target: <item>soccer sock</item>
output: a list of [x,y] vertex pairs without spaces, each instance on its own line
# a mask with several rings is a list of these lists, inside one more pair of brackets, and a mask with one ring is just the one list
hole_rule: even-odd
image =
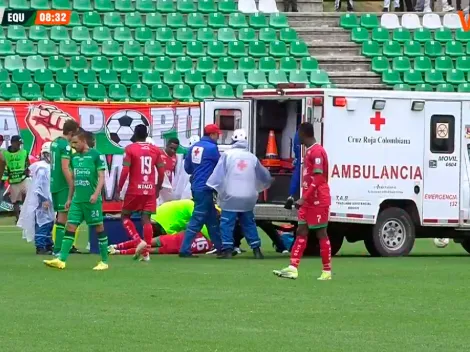
[[320,254],[322,259],[323,271],[331,271],[331,247],[330,242],[328,237],[324,237],[319,239],[320,249]]
[[142,253],[144,256],[149,254],[149,251],[151,247],[151,244],[153,236],[153,229],[151,224],[149,223],[143,225],[143,235],[144,239],[147,244],[146,250]]
[[97,233],[99,248],[100,255],[103,263],[107,263],[108,261],[108,238],[104,232],[99,232]]
[[62,243],[64,238],[65,232],[65,225],[60,223],[56,223],[55,230],[55,238],[53,250],[54,253],[58,253],[61,251]]
[[301,235],[303,236],[297,236],[295,241],[292,247],[291,252],[290,265],[296,267],[297,269],[299,265],[308,241],[308,237],[305,235]]
[[139,240],[139,243],[141,239],[137,231],[133,222],[128,218],[124,218],[122,222],[123,222],[124,227],[126,230],[130,238],[131,238],[134,240]]
[[141,241],[140,238],[137,240],[131,240],[120,243],[116,245],[116,249],[122,250],[135,248],[140,242]]
[[[60,252],[60,260],[65,262],[67,259],[70,253],[70,251],[73,245],[75,237],[75,232],[67,231],[65,231],[65,235],[63,237],[62,244]],[[56,235],[56,239],[57,241],[57,237]]]
[[131,249],[127,249],[119,250],[119,255],[134,255],[136,251],[136,248],[129,248]]

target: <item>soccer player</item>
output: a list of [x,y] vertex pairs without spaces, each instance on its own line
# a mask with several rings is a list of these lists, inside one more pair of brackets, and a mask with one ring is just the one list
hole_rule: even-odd
[[55,238],[53,252],[56,256],[61,250],[62,243],[65,233],[65,226],[67,219],[67,215],[68,209],[65,207],[67,200],[72,198],[73,193],[73,176],[70,168],[71,148],[69,144],[73,134],[75,134],[79,127],[78,123],[74,120],[68,120],[64,123],[63,130],[63,135],[56,138],[51,145],[51,174],[50,189],[52,196],[53,208],[57,215],[55,226]]
[[98,238],[101,260],[92,270],[108,270],[108,239],[104,231],[102,207],[102,199],[101,192],[105,182],[105,174],[106,164],[104,156],[95,149],[91,148],[87,145],[87,138],[85,132],[77,132],[72,139],[72,147],[77,151],[71,158],[70,166],[73,173],[73,184],[72,191],[73,197],[68,199],[65,205],[65,209],[68,209],[68,215],[66,229],[59,258],[51,260],[45,260],[44,263],[48,266],[60,269],[64,269],[66,265],[66,261],[74,241],[75,233],[79,225],[84,221],[89,226],[94,226]]
[[[179,146],[179,140],[176,138],[170,138],[167,142],[166,147],[162,149],[161,155],[165,170],[165,174],[167,178],[170,185],[173,185],[173,177],[175,173],[176,169],[177,160],[176,153]],[[173,190],[172,188],[166,188],[163,184],[163,188],[160,193],[159,198],[157,201],[159,206],[165,203],[174,199]]]
[[[121,191],[127,178],[129,177],[128,186],[124,198],[121,215],[123,225],[129,236],[134,240],[141,240],[137,249],[142,249],[150,245],[152,240],[153,234],[152,226],[150,220],[150,215],[156,212],[157,204],[157,199],[162,186],[165,171],[159,148],[152,145],[146,142],[148,135],[147,127],[142,124],[135,127],[133,138],[134,142],[125,148],[123,167],[119,181],[119,192]],[[130,217],[133,212],[140,212],[143,225],[143,236],[144,240],[142,241]],[[147,249],[143,253],[143,260],[149,261],[149,254]],[[158,181],[156,185],[155,178],[156,174],[155,169],[157,169],[158,175]]]
[[326,152],[320,144],[315,142],[313,125],[310,123],[302,123],[299,128],[299,137],[301,144],[307,147],[304,163],[302,190],[302,197],[295,203],[298,210],[298,226],[296,234],[296,239],[292,247],[290,264],[287,268],[280,270],[274,270],[273,273],[282,278],[296,279],[298,276],[298,267],[304,251],[307,245],[309,230],[314,230],[319,241],[320,247],[320,254],[322,259],[323,269],[322,273],[318,280],[330,280],[332,276],[331,273],[331,248],[329,239],[327,233],[327,228],[329,217],[329,208],[331,204],[330,190],[328,184],[328,160]]

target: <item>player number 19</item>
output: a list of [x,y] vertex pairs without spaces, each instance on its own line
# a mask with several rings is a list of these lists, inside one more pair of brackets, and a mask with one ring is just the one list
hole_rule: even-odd
[[151,156],[142,156],[140,157],[141,161],[141,174],[143,175],[147,175],[151,174],[152,168]]

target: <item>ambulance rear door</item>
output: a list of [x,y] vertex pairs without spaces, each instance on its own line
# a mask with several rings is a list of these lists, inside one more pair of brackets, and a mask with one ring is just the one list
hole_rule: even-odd
[[460,177],[460,140],[455,138],[461,127],[461,102],[451,101],[426,101],[424,106],[425,112],[425,135],[423,173],[424,184],[423,188],[422,205],[423,226],[458,226],[459,221]]
[[204,126],[210,124],[214,124],[218,125],[222,133],[218,141],[220,151],[222,152],[226,150],[230,147],[232,134],[235,129],[244,128],[248,135],[249,147],[251,151],[253,143],[253,132],[254,134],[252,115],[252,100],[216,100],[212,99],[204,101],[202,111],[201,137],[203,134]]

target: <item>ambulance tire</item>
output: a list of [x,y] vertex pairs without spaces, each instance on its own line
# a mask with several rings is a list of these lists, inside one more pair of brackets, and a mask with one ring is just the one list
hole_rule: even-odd
[[366,241],[366,247],[372,256],[392,257],[395,256],[405,256],[409,254],[414,246],[415,238],[415,228],[412,220],[409,214],[401,208],[392,207],[384,210],[378,215],[377,221],[373,228],[371,237],[369,241]]
[[470,253],[470,239],[468,238],[464,239],[463,240],[461,243],[461,244],[465,251],[467,251],[467,253]]

